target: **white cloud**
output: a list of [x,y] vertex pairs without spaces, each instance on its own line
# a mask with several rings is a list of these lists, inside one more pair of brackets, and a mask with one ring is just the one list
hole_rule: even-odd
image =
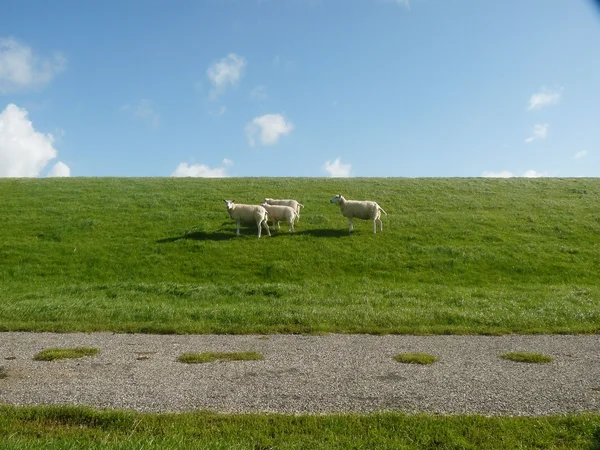
[[580,151],[574,155],[574,159],[580,159],[586,157],[588,155],[588,151]]
[[50,57],[43,57],[38,55],[28,46],[12,38],[0,38],[0,94],[4,94],[38,88],[50,82],[59,73],[65,70],[66,66],[66,58],[61,54],[57,52]]
[[171,175],[173,177],[194,177],[217,178],[229,177],[226,171],[228,167],[234,164],[230,159],[224,159],[222,163],[223,167],[211,168],[202,164],[189,165],[188,163],[181,163]]
[[534,178],[545,177],[548,176],[544,174],[536,171],[534,170],[527,170],[523,175],[523,177],[528,178]]
[[215,98],[226,90],[230,86],[236,86],[241,78],[244,70],[247,64],[246,59],[234,53],[230,53],[224,58],[210,66],[207,70],[207,75],[210,81],[213,85],[214,89],[211,93],[211,98]]
[[267,99],[268,97],[266,86],[260,85],[250,91],[250,97],[254,99],[261,100]]
[[332,162],[327,160],[322,168],[328,173],[330,177],[349,177],[351,169],[351,164],[346,164],[342,163],[339,157]]
[[530,143],[536,140],[541,139],[546,139],[549,127],[549,124],[537,124],[533,126],[533,127],[531,136],[525,139],[525,143]]
[[71,171],[68,165],[60,161],[55,164],[51,170],[48,175],[48,177],[70,177],[71,175]]
[[138,119],[144,121],[148,123],[154,128],[158,127],[159,121],[159,115],[155,110],[153,106],[152,101],[148,99],[142,99],[135,105],[125,105],[120,108],[123,111],[129,112],[133,118]]
[[[481,176],[489,178],[506,178],[519,177],[511,172],[507,171],[493,172],[488,171],[484,171]],[[538,172],[534,170],[528,170],[520,177],[529,178],[534,178],[545,177],[549,175]]]
[[57,152],[53,145],[54,139],[51,134],[45,134],[35,131],[31,122],[28,118],[28,111],[13,104],[9,104],[0,114],[0,177],[37,177],[48,163],[57,156]]
[[493,172],[487,171],[482,172],[482,177],[495,178],[509,178],[514,177],[512,173],[508,171]]
[[289,134],[294,129],[294,125],[286,120],[284,116],[280,114],[268,114],[255,118],[245,126],[245,132],[250,146],[255,146],[257,135],[261,144],[266,146],[277,144],[281,136]]
[[562,88],[554,90],[549,90],[542,86],[540,92],[535,93],[530,97],[529,102],[528,109],[531,110],[540,109],[547,106],[559,103],[561,96],[562,92]]

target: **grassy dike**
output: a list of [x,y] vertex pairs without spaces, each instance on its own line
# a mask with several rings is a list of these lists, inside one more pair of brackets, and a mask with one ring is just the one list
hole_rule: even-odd
[[[171,333],[411,333],[415,334],[596,333],[600,330],[600,179],[337,179],[275,178],[185,179],[75,178],[67,179],[0,179],[2,210],[0,232],[0,330],[53,331],[97,331]],[[305,205],[295,236],[283,230],[257,240],[254,225],[242,229],[242,237],[234,237],[235,223],[228,218],[222,199],[227,198],[243,203],[257,203],[264,197],[295,198]],[[329,200],[337,192],[351,199],[375,199],[386,211],[383,233],[372,235],[369,222],[355,221],[355,232],[349,237],[346,220]]]

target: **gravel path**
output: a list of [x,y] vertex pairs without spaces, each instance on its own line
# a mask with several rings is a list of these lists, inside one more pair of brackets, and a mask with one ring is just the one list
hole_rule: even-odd
[[[147,412],[173,412],[188,411],[309,413],[393,411],[497,415],[546,415],[600,411],[600,336],[408,336],[334,335],[322,336],[274,335],[269,336],[153,335],[18,333],[0,333],[0,404],[27,405],[53,404],[84,405],[100,408],[130,409]],[[263,361],[192,364],[179,363],[175,359],[184,352],[225,351],[250,351],[258,351],[266,357]],[[96,347],[102,351],[98,356],[50,362],[33,361],[33,356],[47,347]],[[548,364],[527,364],[502,360],[498,355],[509,351],[532,351],[554,356],[555,360]],[[440,361],[430,366],[400,364],[391,358],[400,352],[427,352],[440,356]]]

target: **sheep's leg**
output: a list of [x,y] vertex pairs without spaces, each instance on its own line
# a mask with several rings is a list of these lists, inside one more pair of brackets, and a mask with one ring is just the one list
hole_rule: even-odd
[[280,222],[278,219],[277,224],[277,230],[280,230]]
[[291,222],[290,220],[290,227],[288,231],[294,233],[294,221],[293,218]]
[[[263,222],[263,225],[269,237],[270,236],[271,236],[269,227],[268,226],[268,225],[266,218]],[[260,231],[260,226],[259,229]]]
[[236,236],[239,236],[240,234],[240,223],[239,219],[236,223]]
[[373,227],[373,234],[376,234],[376,219],[373,219],[372,225]]
[[353,219],[351,218],[349,218],[349,232],[351,233],[353,230]]
[[381,219],[378,219],[380,226],[380,231],[383,231],[383,224]]

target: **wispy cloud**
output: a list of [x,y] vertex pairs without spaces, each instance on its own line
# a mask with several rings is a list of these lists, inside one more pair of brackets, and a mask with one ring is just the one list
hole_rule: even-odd
[[171,175],[173,177],[191,177],[214,178],[221,178],[231,176],[227,174],[227,168],[234,163],[230,160],[226,158],[222,162],[221,167],[214,168],[201,164],[196,164],[190,165],[184,162],[179,164],[179,165]]
[[245,131],[249,145],[253,147],[258,139],[263,146],[273,145],[277,143],[281,137],[288,134],[294,129],[294,125],[286,120],[284,116],[280,114],[267,114],[256,118],[255,118],[245,126]]
[[66,58],[60,52],[56,52],[50,56],[41,56],[34,52],[32,48],[12,38],[0,38],[0,94],[4,94],[29,90],[38,88],[50,83],[55,76],[66,69]]
[[537,124],[533,126],[532,133],[529,137],[525,139],[525,143],[530,143],[536,140],[541,139],[546,139],[549,127],[549,124],[545,123],[547,124]]
[[[516,175],[509,171],[504,170],[499,172],[484,171],[481,176],[488,178],[506,178],[519,177],[520,175]],[[545,177],[549,176],[549,175],[532,170],[528,170],[523,173],[520,177],[527,178],[534,178]]]
[[542,87],[540,91],[532,95],[529,100],[528,109],[533,110],[540,109],[547,106],[557,104],[560,102],[562,92],[562,88],[552,90]]
[[28,117],[28,111],[13,104],[9,104],[0,114],[0,177],[37,177],[50,161],[57,156],[57,150],[53,147],[54,139],[51,134],[44,134],[36,131]]
[[349,177],[351,169],[351,164],[346,164],[342,163],[339,157],[332,162],[328,160],[323,164],[323,170],[328,173],[330,177]]
[[250,97],[257,100],[264,100],[268,98],[267,90],[265,86],[261,85],[259,85],[250,91]]
[[573,158],[576,159],[580,159],[584,158],[588,155],[588,151],[580,151],[575,154]]
[[384,0],[388,3],[393,3],[404,7],[408,9],[410,9],[410,0]]
[[234,53],[230,53],[219,61],[211,65],[207,70],[207,75],[214,88],[210,95],[211,99],[214,99],[225,91],[229,86],[237,86],[242,76],[247,63],[245,58]]
[[158,127],[159,123],[159,117],[158,113],[154,109],[152,101],[148,99],[141,99],[137,104],[133,105],[128,104],[121,107],[120,109],[131,114],[131,116],[135,119],[141,120],[149,124],[154,128]]

